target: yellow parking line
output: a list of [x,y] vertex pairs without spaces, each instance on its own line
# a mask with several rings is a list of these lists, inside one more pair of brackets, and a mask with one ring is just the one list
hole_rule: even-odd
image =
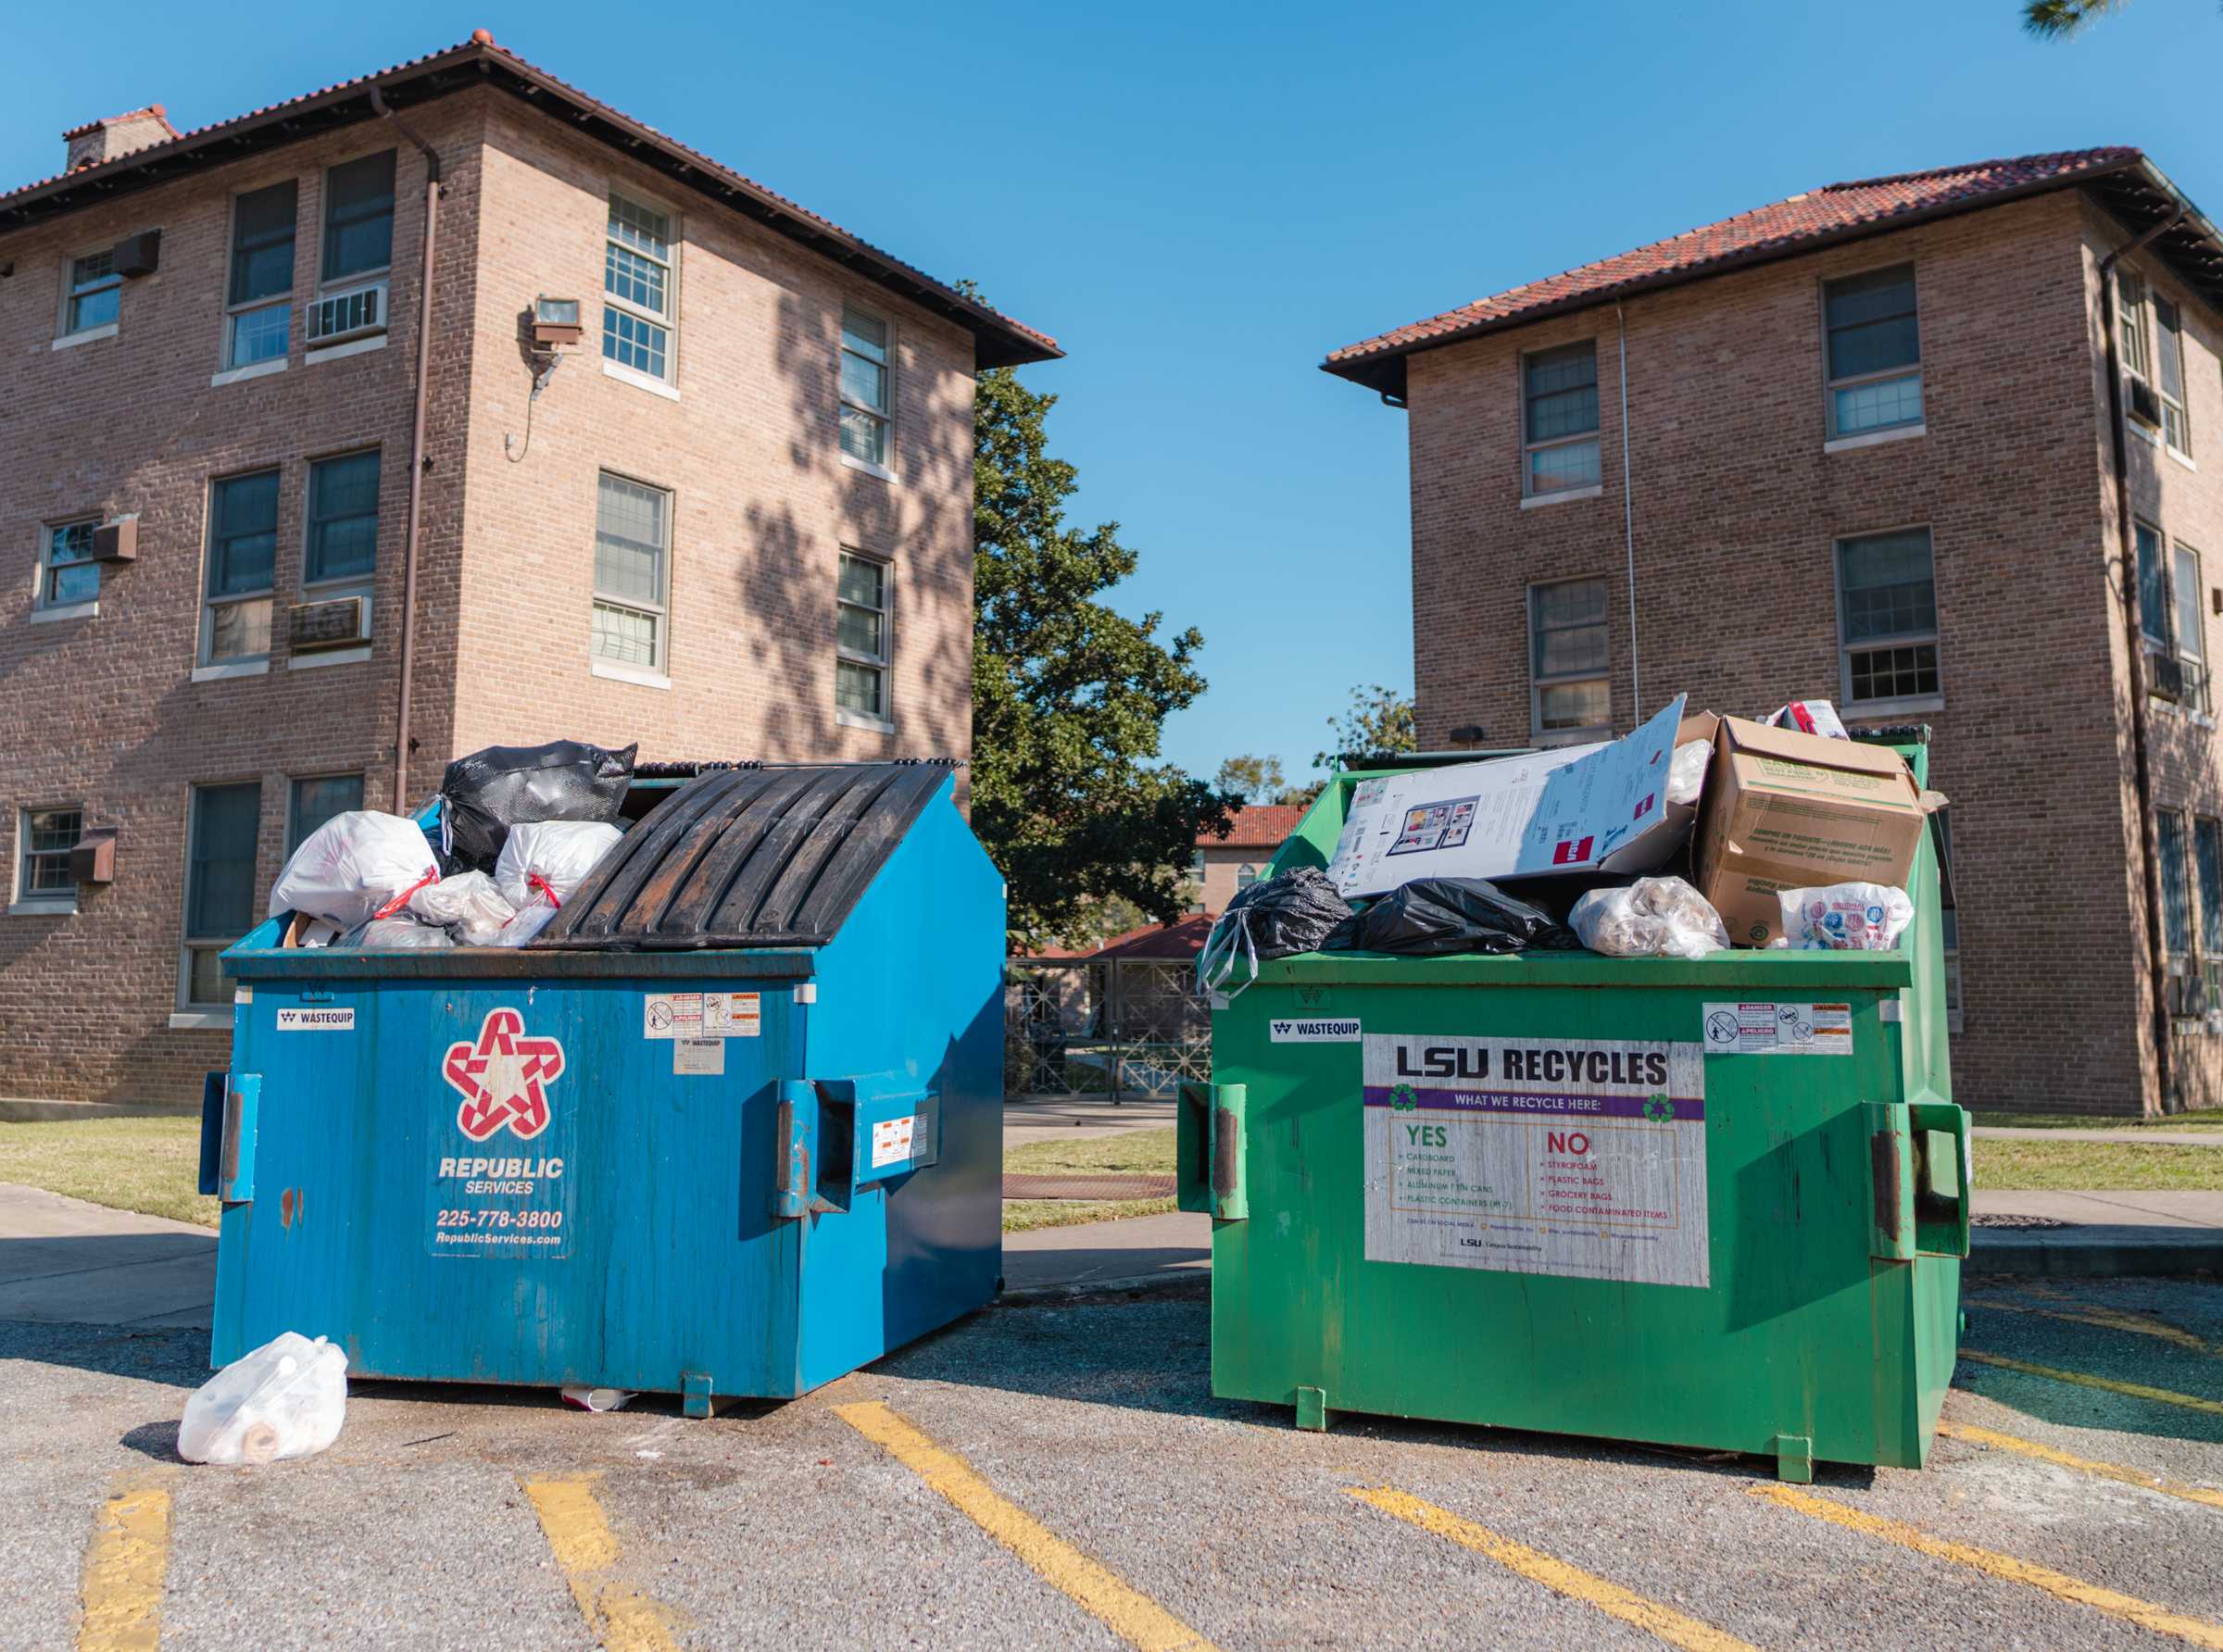
[[2144,1400],[2160,1402],[2211,1414],[2223,1415],[2223,1403],[2173,1391],[2040,1365],[2003,1356],[1965,1348],[1959,1351],[1960,1358]]
[[144,1485],[119,1491],[105,1502],[84,1555],[82,1576],[82,1613],[77,1642],[80,1652],[154,1652],[159,1641],[161,1598],[168,1557],[170,1495],[166,1489]]
[[1748,1642],[1669,1608],[1588,1571],[1501,1535],[1431,1504],[1392,1489],[1350,1488],[1350,1495],[1375,1508],[1485,1556],[1564,1596],[1582,1602],[1689,1652],[1754,1652]]
[[2195,1334],[2154,1318],[2123,1310],[2086,1307],[2062,1308],[2041,1307],[1977,1298],[1970,1305],[1978,1308],[2044,1317],[2157,1338],[2204,1355],[2214,1352],[2206,1342]]
[[552,1553],[590,1630],[606,1652],[677,1652],[666,1608],[631,1585],[608,1576],[619,1561],[621,1550],[593,1489],[594,1475],[521,1482],[534,1507]]
[[1786,1485],[1770,1483],[1748,1486],[1747,1491],[1804,1514],[1937,1558],[1956,1562],[2002,1580],[2025,1584],[2066,1601],[2089,1606],[2118,1620],[2201,1646],[2223,1652],[2223,1624],[2186,1616],[2117,1591],[2091,1584],[2032,1562],[1939,1537],[1903,1522],[1877,1516]]
[[1974,1425],[1940,1422],[1937,1433],[1945,1436],[2009,1451],[2098,1477],[2223,1509],[2223,1492],[2181,1484],[2127,1467],[2084,1458],[2032,1441]]
[[925,1483],[1123,1640],[1144,1652],[1216,1652],[1211,1642],[1096,1561],[1059,1537],[993,1489],[961,1457],[937,1446],[883,1402],[856,1402],[833,1408],[836,1415],[913,1471]]

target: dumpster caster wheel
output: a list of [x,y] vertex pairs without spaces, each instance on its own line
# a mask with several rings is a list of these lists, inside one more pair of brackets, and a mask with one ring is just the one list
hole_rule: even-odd
[[1328,1426],[1328,1413],[1325,1390],[1321,1388],[1299,1386],[1295,1392],[1295,1425],[1300,1431],[1325,1432]]
[[1809,1484],[1814,1481],[1814,1463],[1811,1437],[1778,1433],[1776,1444],[1778,1480],[1786,1483]]

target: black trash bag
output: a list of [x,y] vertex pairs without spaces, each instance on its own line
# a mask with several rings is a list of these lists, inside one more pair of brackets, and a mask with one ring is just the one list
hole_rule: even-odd
[[630,785],[637,744],[614,751],[580,742],[560,741],[532,747],[488,747],[455,760],[447,766],[441,789],[443,817],[447,837],[447,859],[463,869],[492,872],[512,825],[558,820],[614,823]]
[[1306,866],[1252,883],[1237,894],[1218,922],[1240,922],[1258,958],[1264,960],[1317,949],[1333,927],[1351,917],[1351,909],[1321,869]]
[[1465,878],[1433,878],[1410,881],[1342,922],[1318,945],[1322,951],[1353,950],[1422,956],[1458,953],[1510,953],[1528,949],[1568,949],[1576,945],[1574,935],[1539,908],[1508,895],[1488,881]]

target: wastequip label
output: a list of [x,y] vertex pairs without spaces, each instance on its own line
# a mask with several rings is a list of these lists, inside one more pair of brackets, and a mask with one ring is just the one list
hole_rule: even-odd
[[1369,1032],[1363,1039],[1366,1258],[1370,1260],[1705,1287],[1710,1282],[1702,1046],[1696,1043],[1476,1038]]
[[449,1045],[442,1057],[428,1141],[433,1158],[427,1184],[426,1244],[434,1256],[566,1257],[570,1242],[571,1105],[554,1088],[566,1070],[566,1056],[558,1038],[530,1032],[519,1008],[497,1007],[487,1012],[474,1037]]

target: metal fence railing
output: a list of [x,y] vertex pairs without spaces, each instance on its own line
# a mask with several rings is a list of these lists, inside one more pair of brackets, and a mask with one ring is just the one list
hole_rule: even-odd
[[1204,1080],[1210,1071],[1210,1011],[1192,995],[1193,967],[1186,961],[1149,959],[1016,959],[1007,967],[1005,993],[1005,1091],[1011,1097],[1096,1095],[1114,1102],[1131,1097],[1171,1098],[1182,1079]]

